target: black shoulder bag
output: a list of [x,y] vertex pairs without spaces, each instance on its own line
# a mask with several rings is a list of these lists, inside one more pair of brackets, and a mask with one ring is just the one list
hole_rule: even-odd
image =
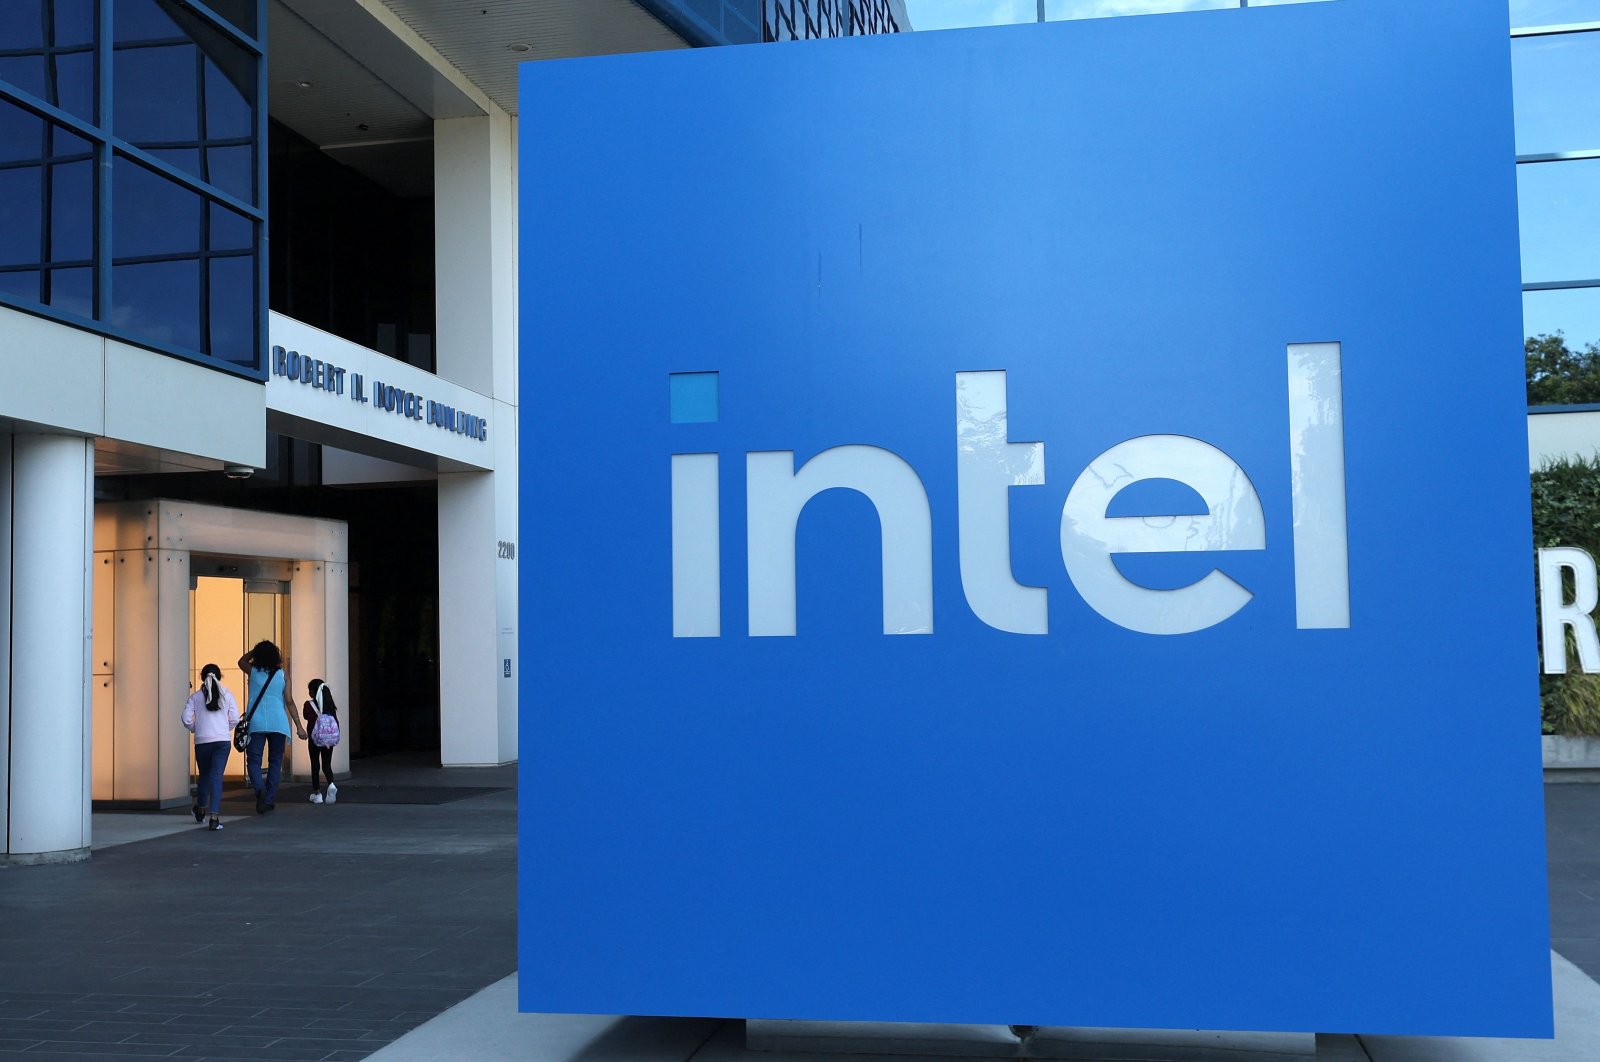
[[274,668],[268,675],[266,680],[250,707],[246,715],[234,729],[232,741],[233,747],[241,753],[245,752],[248,746],[249,734],[249,723],[278,670]]

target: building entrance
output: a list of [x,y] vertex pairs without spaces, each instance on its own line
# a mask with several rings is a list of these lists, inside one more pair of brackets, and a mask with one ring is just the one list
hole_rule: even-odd
[[[236,664],[242,652],[263,638],[275,641],[283,652],[288,690],[297,704],[309,679],[322,677],[336,693],[349,689],[348,530],[342,521],[226,508],[185,501],[156,500],[100,504],[95,508],[94,607],[93,801],[103,806],[186,807],[193,770],[192,737],[181,725],[182,704],[198,685],[201,666],[217,663],[242,712],[247,711],[246,684]],[[291,741],[285,764],[286,777],[300,777],[310,769],[302,743]],[[334,752],[335,776],[349,772],[347,742]],[[339,698],[350,722],[358,719],[359,703]],[[243,757],[232,755],[228,775],[240,776]]]
[[[263,639],[276,643],[288,661],[292,653],[289,624],[292,565],[288,562],[248,558],[230,558],[195,555],[192,560],[192,587],[190,595],[190,639],[189,690],[199,689],[201,669],[208,663],[216,663],[222,671],[224,685],[232,691],[242,717],[250,708],[247,698],[248,682],[236,666],[239,655]],[[225,777],[244,777],[244,756],[230,753]]]

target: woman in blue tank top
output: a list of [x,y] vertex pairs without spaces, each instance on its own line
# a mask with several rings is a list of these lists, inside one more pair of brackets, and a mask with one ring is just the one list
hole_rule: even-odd
[[[256,811],[261,814],[274,810],[287,738],[291,728],[303,739],[307,734],[294,713],[282,668],[283,664],[280,649],[271,641],[263,640],[241,657],[237,665],[248,677],[247,720],[248,746],[246,752],[246,765],[249,783],[255,793]],[[267,753],[267,767],[263,778],[261,758],[263,748]]]

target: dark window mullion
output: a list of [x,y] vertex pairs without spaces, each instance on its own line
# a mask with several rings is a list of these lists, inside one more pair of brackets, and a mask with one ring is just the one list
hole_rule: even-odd
[[94,156],[92,150],[88,152],[81,152],[70,155],[61,155],[45,158],[17,160],[0,164],[0,171],[33,168],[44,165],[47,161],[62,164],[92,160]]
[[49,122],[41,123],[40,134],[40,225],[38,237],[38,252],[39,274],[36,296],[42,304],[48,305],[48,274],[43,265],[50,260],[50,168],[48,164],[51,149],[52,129]]
[[[111,214],[112,206],[112,169],[114,153],[108,141],[102,137],[96,140],[94,147],[97,158],[94,181],[95,213],[93,234],[95,253],[93,317],[102,321],[110,321],[113,315],[112,244]],[[97,99],[97,119],[100,127],[108,131],[113,128],[113,45],[114,37],[113,4],[108,0],[98,0],[95,74]]]
[[192,252],[180,251],[138,255],[118,256],[115,260],[116,265],[129,265],[175,263],[198,261],[208,262],[215,259],[244,258],[251,256],[250,250],[232,250],[212,251],[199,250]]
[[93,265],[92,260],[82,259],[66,259],[57,261],[49,261],[42,263],[29,263],[6,265],[0,265],[0,273],[12,273],[24,271],[31,271],[38,268],[53,269],[80,268],[87,268]]
[[200,149],[208,146],[215,147],[250,146],[254,141],[248,137],[235,137],[222,139],[209,140],[205,139],[191,140],[145,141],[137,146],[146,151],[171,150],[187,150]]
[[258,3],[257,22],[259,37],[253,37],[238,28],[228,19],[216,13],[202,0],[187,0],[188,6],[197,14],[213,25],[215,29],[231,39],[235,43],[259,55],[263,54],[262,42],[264,35],[263,13]]
[[57,66],[55,54],[55,0],[48,0],[44,6],[45,24],[43,28],[45,49],[43,57],[45,84],[45,96],[48,101],[59,105],[60,97],[57,75]]
[[206,96],[206,60],[202,49],[197,46],[194,50],[196,78],[196,129],[198,140],[196,146],[199,152],[200,176],[208,185],[212,184],[209,163],[209,152],[206,148],[208,134]]
[[0,58],[25,58],[43,55],[65,55],[86,53],[94,51],[94,45],[89,44],[50,47],[39,49],[0,49]]
[[125,157],[205,198],[216,200],[250,218],[259,220],[264,215],[256,206],[224,190],[213,187],[203,182],[197,177],[185,172],[139,146],[119,138],[113,138],[112,144],[116,151]]

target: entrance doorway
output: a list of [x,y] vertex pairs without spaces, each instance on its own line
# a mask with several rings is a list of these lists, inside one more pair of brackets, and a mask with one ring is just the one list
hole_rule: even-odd
[[[97,504],[95,511],[95,623],[93,647],[97,681],[94,700],[93,801],[104,805],[187,807],[193,767],[192,737],[181,725],[181,705],[197,686],[202,665],[215,662],[243,712],[247,687],[236,661],[247,648],[263,638],[274,640],[283,650],[292,692],[314,677],[324,678],[335,691],[348,690],[349,558],[347,525],[337,520],[223,508],[190,501],[155,500]],[[348,772],[349,753],[344,742],[333,753],[336,777]],[[286,755],[285,774],[293,779],[302,763]],[[239,776],[239,756],[229,774]]]
[[[261,640],[270,640],[279,647],[287,661],[290,655],[290,563],[252,558],[227,558],[195,555],[190,598],[190,643],[189,682],[191,691],[200,687],[200,670],[208,663],[216,663],[222,671],[224,685],[233,693],[242,717],[249,709],[247,679],[236,666],[238,657]],[[225,777],[244,777],[244,756],[230,754]]]

